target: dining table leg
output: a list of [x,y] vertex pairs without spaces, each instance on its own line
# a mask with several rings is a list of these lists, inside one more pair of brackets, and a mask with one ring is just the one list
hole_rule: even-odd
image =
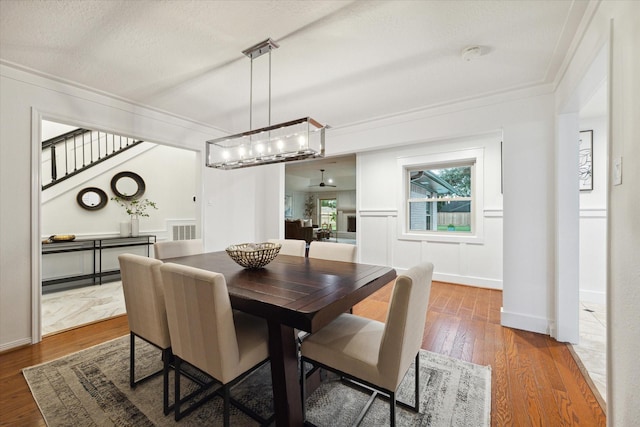
[[276,425],[280,427],[287,426],[299,426],[303,425],[301,394],[298,372],[297,346],[294,329],[273,321],[268,321],[269,337],[269,346],[274,403]]

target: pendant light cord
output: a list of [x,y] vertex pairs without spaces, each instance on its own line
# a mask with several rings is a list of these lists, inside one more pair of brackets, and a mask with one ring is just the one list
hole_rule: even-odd
[[269,73],[268,77],[269,81],[268,94],[268,126],[271,126],[271,48],[269,51]]
[[[272,77],[271,71],[272,67],[271,66],[272,62],[271,61],[271,50],[269,50],[269,59],[268,82],[269,82],[268,89],[268,124],[270,127],[271,123],[271,75]],[[252,115],[253,101],[252,103],[253,95],[253,58],[251,58],[250,65],[250,105],[249,130],[253,130],[252,123]]]
[[253,93],[252,89],[253,83],[253,58],[251,58],[250,65],[250,113],[249,122],[250,120],[249,129],[250,131],[253,130],[252,123],[252,112],[253,102],[252,104]]

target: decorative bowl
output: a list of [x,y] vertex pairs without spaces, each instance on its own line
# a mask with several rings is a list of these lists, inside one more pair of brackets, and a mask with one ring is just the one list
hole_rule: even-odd
[[266,243],[247,243],[232,245],[226,248],[226,251],[231,258],[238,264],[245,268],[252,269],[262,268],[273,260],[278,254],[282,244],[276,243]]

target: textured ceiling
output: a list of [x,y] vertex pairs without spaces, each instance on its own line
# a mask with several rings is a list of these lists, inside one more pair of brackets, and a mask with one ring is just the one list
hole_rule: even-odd
[[[248,130],[249,120],[250,61],[241,51],[271,36],[281,47],[272,53],[272,123],[308,116],[335,127],[368,119],[556,81],[562,71],[563,61],[588,4],[583,1],[301,1],[31,1],[0,0],[0,61],[25,67],[233,133]],[[267,125],[267,55],[254,60],[254,128]],[[460,51],[468,45],[482,45],[485,55],[467,63],[461,59]]]

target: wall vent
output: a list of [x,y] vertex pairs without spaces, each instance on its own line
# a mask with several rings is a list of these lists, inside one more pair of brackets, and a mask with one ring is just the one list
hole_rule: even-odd
[[179,225],[172,225],[172,240],[176,241],[177,240],[189,240],[196,239],[196,224],[183,224]]

